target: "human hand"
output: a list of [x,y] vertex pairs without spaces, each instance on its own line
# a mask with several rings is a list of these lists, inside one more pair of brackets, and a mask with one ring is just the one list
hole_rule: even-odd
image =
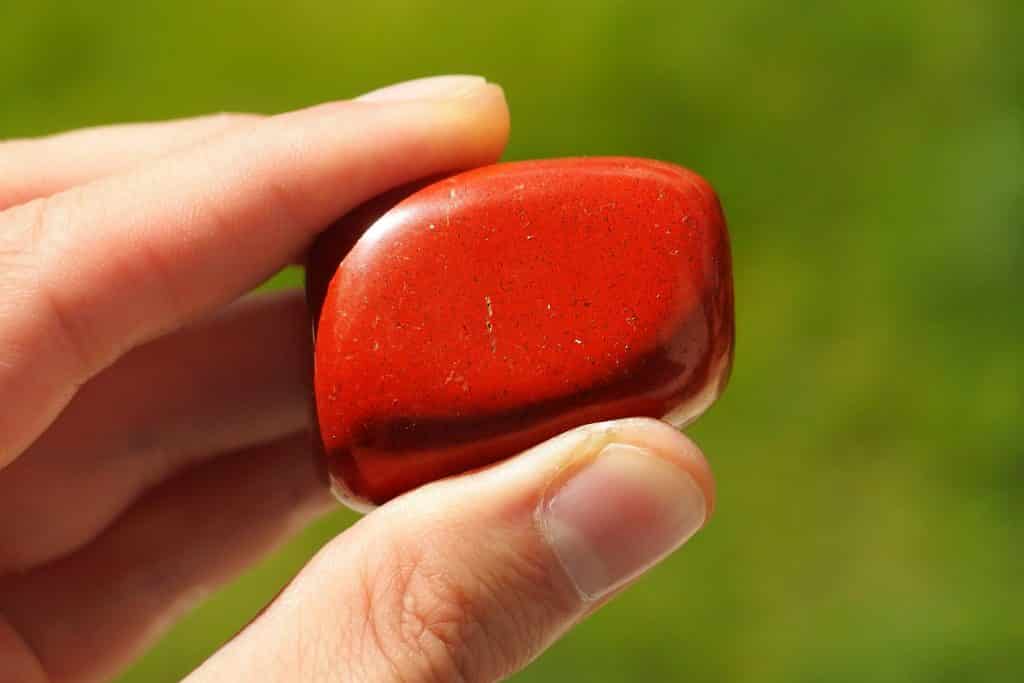
[[[113,127],[0,144],[0,681],[25,683],[105,680],[117,672],[197,598],[235,575],[332,505],[308,455],[309,323],[302,298],[293,292],[239,298],[284,265],[297,260],[318,231],[359,203],[389,188],[426,176],[492,162],[501,156],[509,118],[501,90],[478,79],[453,77],[407,83],[360,98],[273,117],[226,115],[171,123]],[[498,466],[424,487],[381,507],[328,544],[260,616],[191,676],[189,681],[494,680],[518,670],[599,605],[700,528],[712,510],[714,491],[710,470],[695,446],[669,426],[652,420],[628,420],[577,429]]]

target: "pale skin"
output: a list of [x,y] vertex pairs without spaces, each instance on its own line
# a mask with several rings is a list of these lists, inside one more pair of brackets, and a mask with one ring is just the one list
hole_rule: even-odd
[[[139,655],[180,614],[336,504],[316,475],[309,454],[309,321],[300,292],[246,295],[273,272],[299,259],[317,233],[337,217],[382,191],[415,179],[493,162],[505,147],[510,121],[502,89],[476,77],[441,77],[277,116],[221,115],[164,123],[106,127],[0,145],[0,681],[65,683],[108,680]],[[714,481],[700,450],[676,430],[656,420],[638,419],[582,427],[488,470],[428,485],[379,508],[325,546],[263,613],[187,678],[191,681],[493,681],[519,670],[704,525],[714,504]]]

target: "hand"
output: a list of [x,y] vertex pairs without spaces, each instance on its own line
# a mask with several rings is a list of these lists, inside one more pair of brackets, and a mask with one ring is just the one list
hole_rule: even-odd
[[[319,230],[361,202],[389,188],[425,176],[493,162],[506,144],[509,115],[500,89],[477,78],[450,77],[406,83],[359,98],[269,118],[225,115],[178,122],[101,128],[0,146],[0,680],[26,683],[104,680],[117,672],[199,596],[228,580],[332,505],[308,455],[309,324],[301,297],[295,293],[240,297],[302,253]],[[581,427],[494,468],[426,486],[373,512],[326,546],[262,614],[188,679],[196,681],[495,680],[523,667],[562,633],[703,526],[713,504],[713,478],[698,449],[671,427],[648,419]]]

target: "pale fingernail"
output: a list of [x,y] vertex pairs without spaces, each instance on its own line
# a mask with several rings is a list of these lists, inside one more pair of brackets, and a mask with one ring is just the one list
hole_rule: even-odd
[[384,87],[355,98],[359,101],[370,101],[374,102],[391,101],[402,101],[426,99],[451,99],[469,96],[474,94],[488,83],[484,77],[473,75],[445,75],[412,80]]
[[707,516],[707,505],[702,489],[685,470],[644,449],[630,445],[613,443],[605,446],[593,460],[584,465],[545,497],[538,513],[543,532],[565,570],[585,599],[597,599],[629,582],[682,544],[701,528]]

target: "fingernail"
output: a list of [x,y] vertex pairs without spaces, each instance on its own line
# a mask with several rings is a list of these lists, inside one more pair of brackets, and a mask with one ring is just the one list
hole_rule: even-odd
[[630,445],[613,443],[604,447],[595,458],[573,474],[542,501],[539,513],[541,528],[563,567],[585,599],[597,599],[629,582],[682,544],[700,529],[706,518],[706,502],[702,489],[686,471],[642,448]]
[[412,80],[384,87],[355,98],[359,101],[371,101],[375,102],[416,100],[425,99],[452,99],[472,95],[488,83],[484,77],[473,75],[445,75]]

